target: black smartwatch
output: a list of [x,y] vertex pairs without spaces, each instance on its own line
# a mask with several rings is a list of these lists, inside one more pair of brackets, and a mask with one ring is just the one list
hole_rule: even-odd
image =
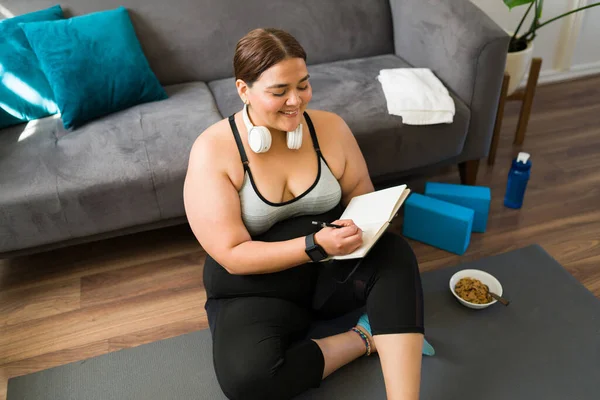
[[305,251],[310,258],[313,262],[318,262],[328,257],[328,255],[324,249],[319,245],[315,243],[314,237],[315,233],[313,233],[305,237],[305,242],[306,246]]

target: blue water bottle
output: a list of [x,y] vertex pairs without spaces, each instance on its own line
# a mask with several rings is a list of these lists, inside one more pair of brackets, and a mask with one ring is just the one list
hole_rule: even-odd
[[529,180],[531,165],[530,154],[524,152],[520,152],[517,157],[512,162],[511,168],[508,174],[508,178],[506,192],[504,200],[504,205],[509,208],[519,209],[522,205],[527,184]]

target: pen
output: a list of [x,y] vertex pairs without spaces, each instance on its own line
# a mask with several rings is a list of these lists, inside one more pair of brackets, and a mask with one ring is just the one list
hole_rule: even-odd
[[324,227],[339,228],[343,228],[343,226],[329,223],[325,222],[317,221],[312,221],[312,224],[315,225],[320,225],[323,229]]

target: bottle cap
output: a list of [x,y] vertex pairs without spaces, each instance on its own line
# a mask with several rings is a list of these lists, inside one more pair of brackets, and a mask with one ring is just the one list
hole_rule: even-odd
[[526,164],[529,158],[530,158],[530,154],[525,152],[519,152],[518,156],[517,157],[517,162],[522,162],[520,163]]
[[525,152],[520,152],[516,158],[512,160],[512,168],[516,170],[524,172],[528,171],[531,167],[531,163],[530,154]]

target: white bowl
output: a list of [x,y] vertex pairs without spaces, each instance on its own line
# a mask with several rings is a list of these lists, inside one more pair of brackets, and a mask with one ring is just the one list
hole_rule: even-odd
[[459,302],[465,306],[474,309],[484,309],[498,302],[494,298],[490,303],[482,304],[477,304],[466,301],[456,294],[455,289],[456,283],[463,278],[470,278],[477,279],[488,286],[489,290],[497,295],[502,296],[503,292],[502,286],[498,280],[495,277],[488,273],[480,270],[472,269],[466,269],[456,272],[451,278],[449,284],[450,290]]

